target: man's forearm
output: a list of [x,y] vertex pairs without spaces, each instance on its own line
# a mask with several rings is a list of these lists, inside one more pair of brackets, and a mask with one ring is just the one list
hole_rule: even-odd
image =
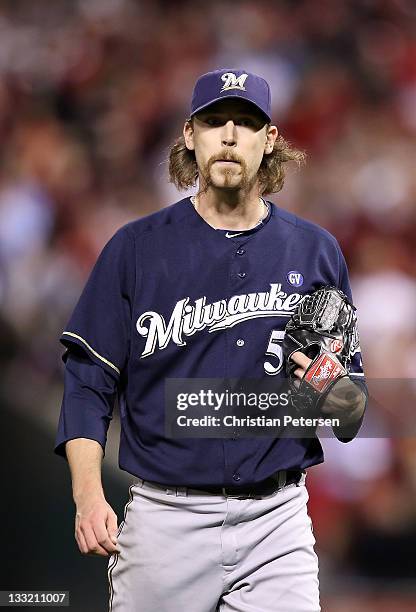
[[334,418],[338,418],[340,423],[339,427],[333,426],[334,435],[341,441],[349,441],[355,437],[360,429],[367,402],[367,396],[362,387],[347,377],[344,377],[339,380],[333,388],[322,407],[322,412]]
[[76,506],[75,535],[80,551],[84,554],[90,553],[105,556],[117,552],[117,537],[118,523],[116,514],[105,499],[101,477],[101,467],[103,455],[103,450],[100,444],[94,440],[83,438],[78,438],[66,442],[66,453],[70,467],[72,478],[73,495]]
[[66,442],[66,452],[71,473],[73,494],[75,503],[86,494],[90,495],[104,496],[102,485],[101,472],[101,467],[103,455],[103,451],[101,445],[94,440],[83,438],[78,438]]

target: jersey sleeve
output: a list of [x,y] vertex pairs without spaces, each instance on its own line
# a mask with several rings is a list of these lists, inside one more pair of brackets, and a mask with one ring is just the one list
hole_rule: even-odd
[[[334,429],[334,433],[339,440],[343,442],[351,441],[357,434],[362,424],[365,412],[368,402],[369,395],[364,372],[359,338],[358,325],[357,327],[357,338],[353,354],[350,362],[347,367],[351,380],[361,389],[364,394],[366,399],[365,408],[363,415],[359,421],[345,428]],[[344,292],[352,303],[354,304],[349,278],[347,266],[345,259],[339,246],[338,245],[339,261],[339,283],[338,287]]]
[[66,458],[65,444],[70,440],[78,438],[85,438],[97,441],[102,446],[104,453],[107,437],[107,433],[113,410],[117,389],[117,383],[114,377],[107,372],[102,366],[98,365],[85,354],[81,352],[70,351],[66,362],[64,382],[64,391],[54,452]]
[[[60,338],[61,343],[69,350],[76,346],[87,354],[92,360],[118,379],[126,363],[130,347],[130,335],[135,286],[135,257],[134,239],[126,226],[115,234],[103,249],[92,271],[70,319]],[[67,359],[68,350],[63,356],[63,361]]]
[[[348,367],[350,377],[357,379],[365,379],[362,360],[361,349],[359,339],[358,326],[357,329],[357,339],[352,357]],[[341,250],[339,249],[340,268],[339,269],[339,288],[346,294],[350,301],[354,304],[346,262]]]

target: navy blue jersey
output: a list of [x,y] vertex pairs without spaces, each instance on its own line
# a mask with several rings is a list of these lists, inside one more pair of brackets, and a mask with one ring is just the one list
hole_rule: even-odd
[[[317,438],[307,439],[270,438],[218,439],[166,438],[165,433],[165,378],[257,378],[280,375],[282,364],[272,347],[282,336],[286,323],[303,296],[324,285],[337,286],[351,298],[346,264],[336,239],[325,230],[269,203],[269,216],[264,222],[248,232],[217,230],[208,225],[195,210],[189,197],[156,213],[128,224],[119,230],[103,249],[61,339],[66,348],[84,352],[90,363],[88,384],[81,385],[86,395],[79,402],[80,391],[68,391],[63,401],[56,450],[63,455],[65,441],[79,436],[94,439],[104,446],[114,398],[110,380],[118,392],[121,418],[120,467],[141,478],[165,484],[189,486],[247,484],[261,481],[279,469],[302,469],[323,461],[322,448]],[[359,380],[363,380],[361,357],[358,351],[352,358],[349,372]],[[71,368],[74,381],[82,364],[73,361]]]

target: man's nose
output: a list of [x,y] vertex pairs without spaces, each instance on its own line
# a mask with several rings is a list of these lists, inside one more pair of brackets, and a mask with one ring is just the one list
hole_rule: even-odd
[[237,139],[236,132],[236,127],[233,121],[229,120],[224,124],[222,134],[222,146],[234,146],[237,144],[236,139]]

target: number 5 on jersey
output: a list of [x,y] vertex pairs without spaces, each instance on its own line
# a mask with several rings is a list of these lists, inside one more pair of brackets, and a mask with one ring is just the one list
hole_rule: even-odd
[[273,362],[267,361],[264,362],[264,367],[266,374],[273,376],[278,374],[281,370],[283,366],[283,355],[282,342],[286,331],[273,330],[270,336],[268,346],[265,354],[274,357]]

